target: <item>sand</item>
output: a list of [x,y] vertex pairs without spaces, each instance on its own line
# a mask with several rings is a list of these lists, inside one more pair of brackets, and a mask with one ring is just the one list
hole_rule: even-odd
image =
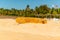
[[15,19],[10,18],[12,19],[7,18],[3,19],[5,18],[1,19],[0,20],[0,40],[60,40],[60,20],[55,21],[51,19],[49,21],[47,18],[47,24],[41,24],[37,23],[39,24],[34,23],[30,23],[20,24],[16,23]]

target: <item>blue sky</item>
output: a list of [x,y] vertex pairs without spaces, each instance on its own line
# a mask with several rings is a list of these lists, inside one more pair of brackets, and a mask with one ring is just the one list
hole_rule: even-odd
[[29,4],[30,6],[30,8],[36,8],[34,7],[46,4],[50,7],[52,7],[52,5],[58,5],[60,8],[60,0],[0,0],[0,8],[6,8],[8,9],[12,8],[21,9],[25,9],[27,7],[25,6]]

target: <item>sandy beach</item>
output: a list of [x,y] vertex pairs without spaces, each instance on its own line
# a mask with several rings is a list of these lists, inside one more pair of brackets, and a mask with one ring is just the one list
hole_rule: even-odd
[[0,40],[60,40],[60,20],[55,21],[51,19],[49,21],[47,18],[47,24],[40,24],[38,23],[39,24],[34,23],[30,23],[20,24],[16,23],[15,19],[9,18],[4,18],[6,19],[2,18],[2,20],[0,17]]

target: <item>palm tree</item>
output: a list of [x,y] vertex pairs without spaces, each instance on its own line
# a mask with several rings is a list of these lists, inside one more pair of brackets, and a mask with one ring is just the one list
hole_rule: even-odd
[[25,11],[25,16],[29,16],[30,12],[30,7],[31,6],[27,5]]

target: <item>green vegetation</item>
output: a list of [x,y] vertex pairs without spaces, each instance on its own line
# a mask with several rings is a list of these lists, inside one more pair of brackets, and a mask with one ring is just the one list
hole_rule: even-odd
[[27,17],[33,17],[46,18],[51,18],[55,17],[56,18],[60,18],[60,8],[54,9],[56,8],[50,8],[46,5],[42,5],[38,7],[36,5],[35,9],[30,9],[30,6],[28,5],[27,4],[26,9],[20,10],[14,8],[8,9],[0,8],[0,15],[3,16],[14,16]]

